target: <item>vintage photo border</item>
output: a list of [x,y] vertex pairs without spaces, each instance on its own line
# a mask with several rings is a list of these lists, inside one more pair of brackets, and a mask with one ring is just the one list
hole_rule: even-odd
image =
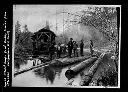
[[[13,30],[11,29],[13,29],[12,27],[13,23],[12,24],[10,27],[9,22],[11,25],[10,17],[10,13],[9,15],[10,11],[13,16],[13,11],[12,11],[13,7],[12,8],[13,4],[8,11],[7,9],[8,9],[7,7],[6,11],[5,9],[3,20],[4,18],[3,28],[4,26],[3,30],[4,28],[4,37],[3,41],[4,40],[3,44],[4,50],[4,62],[2,62],[3,72],[3,76],[2,78],[4,79],[3,82],[4,85],[2,86],[6,88],[7,87],[11,87],[12,79],[13,77],[14,79],[13,73],[14,75],[14,70],[13,72],[14,66],[14,36],[12,35],[15,35],[15,31],[14,33]],[[120,88],[120,57],[121,51],[120,53],[121,49],[121,5],[116,5],[120,7],[120,21],[119,36],[119,41],[120,39],[119,44],[119,64],[118,71],[119,69],[118,74],[118,87],[106,87],[109,88]],[[76,87],[79,88],[102,88],[104,87],[91,86],[93,87],[86,86],[88,87],[84,86],[86,87]],[[8,62],[12,60],[12,63]],[[12,71],[10,70],[11,68],[12,70]],[[43,5],[42,3],[41,5]],[[13,17],[12,15],[11,17]],[[10,29],[8,28],[12,28]]]
[[[121,41],[121,5],[93,5],[94,7],[98,7],[96,6],[101,7],[105,7],[103,6],[108,7],[119,7],[120,9],[120,19],[119,32],[119,59],[118,66],[119,64],[118,68],[119,72],[118,70],[118,87],[106,87],[109,88],[120,88],[120,49],[121,45],[120,47]],[[74,86],[77,88],[106,88],[103,86]],[[14,45],[15,39],[14,38],[16,37],[13,36],[13,43],[12,50],[13,50],[12,57],[12,61],[14,61],[14,51],[15,43]],[[14,68],[14,62],[12,62],[12,73],[13,75],[14,74],[14,70],[13,72]],[[15,34],[15,32],[13,32],[13,35],[16,35]],[[12,75],[12,79],[13,78],[15,77]],[[55,5],[57,4],[52,4]],[[84,5],[84,4],[80,4],[83,5]],[[43,5],[42,3],[41,5]],[[75,5],[74,3],[73,5]],[[37,5],[38,5],[38,4],[37,3]],[[85,4],[85,5],[86,5],[87,4]],[[118,19],[117,18],[117,20],[118,20]],[[118,26],[117,25],[117,27],[118,27]],[[72,88],[72,87],[71,86],[71,88]],[[74,87],[73,86],[73,88],[74,88]]]

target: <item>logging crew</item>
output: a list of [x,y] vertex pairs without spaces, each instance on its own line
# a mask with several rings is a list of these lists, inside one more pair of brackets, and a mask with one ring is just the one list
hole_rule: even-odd
[[57,50],[57,57],[60,58],[61,56],[62,49],[60,45],[60,43],[58,43]]
[[94,41],[90,40],[90,52],[92,56],[93,54],[93,42]]
[[68,54],[70,58],[72,54],[73,44],[73,38],[70,38],[70,41],[68,43]]
[[77,41],[73,41],[73,47],[74,57],[77,56],[78,58],[78,49],[77,51],[78,46],[76,42]]
[[80,47],[80,55],[83,56],[83,49],[84,45],[83,40],[81,40]]

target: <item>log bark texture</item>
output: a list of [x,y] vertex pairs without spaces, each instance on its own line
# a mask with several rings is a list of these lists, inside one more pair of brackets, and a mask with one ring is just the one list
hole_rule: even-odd
[[82,76],[82,78],[80,84],[82,86],[88,86],[91,80],[99,65],[102,61],[103,57],[104,57],[105,53],[102,53],[98,59],[96,61],[91,67],[88,72],[86,71],[81,72],[83,73]]
[[89,56],[90,57],[84,56],[82,57],[71,58],[67,58],[60,60],[62,59],[58,59],[51,61],[51,65],[50,63],[51,66],[62,67],[66,66],[80,62],[85,60],[91,57]]
[[73,78],[74,76],[78,74],[78,73],[86,67],[87,67],[92,63],[97,60],[97,57],[92,57],[80,63],[71,69],[70,69],[65,72],[65,76],[69,79]]

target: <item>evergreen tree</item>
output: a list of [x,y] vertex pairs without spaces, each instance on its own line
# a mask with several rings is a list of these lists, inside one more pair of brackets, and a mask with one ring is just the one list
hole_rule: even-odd
[[21,25],[18,20],[15,25],[15,44],[18,44],[20,38],[21,28],[20,29]]

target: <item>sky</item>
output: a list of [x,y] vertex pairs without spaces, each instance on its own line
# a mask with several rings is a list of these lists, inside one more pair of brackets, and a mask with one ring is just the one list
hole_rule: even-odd
[[[29,31],[34,32],[38,31],[39,30],[44,27],[45,27],[46,23],[46,21],[48,21],[50,26],[50,29],[54,32],[56,33],[54,34],[58,34],[58,35],[62,33],[66,30],[67,26],[72,25],[70,22],[70,24],[65,22],[65,20],[70,20],[74,18],[73,16],[66,14],[60,12],[64,12],[62,11],[67,12],[78,14],[80,14],[79,11],[83,10],[87,10],[88,7],[94,7],[97,5],[73,5],[69,4],[71,5],[13,5],[13,28],[15,28],[16,21],[19,21],[21,25],[21,30],[23,30],[23,26],[26,24],[28,27]],[[56,28],[56,23],[57,25],[57,31]],[[99,4],[98,7],[100,6]],[[111,6],[106,6],[109,7]],[[102,5],[101,7],[103,7]],[[64,22],[63,21],[64,18]],[[63,25],[64,24],[64,27]]]
[[[87,8],[87,5],[13,5],[13,27],[18,19],[18,21],[19,21],[22,27],[21,26],[21,30],[25,24],[27,24],[29,31],[34,32],[35,32],[42,28],[46,25],[46,21],[49,21],[50,29],[56,33],[57,34],[61,34],[63,31],[63,16],[65,21],[67,19],[69,18],[67,14],[60,13],[64,11],[66,12],[70,12],[73,13],[79,11],[80,11]],[[57,32],[56,29],[56,22],[57,24]]]

